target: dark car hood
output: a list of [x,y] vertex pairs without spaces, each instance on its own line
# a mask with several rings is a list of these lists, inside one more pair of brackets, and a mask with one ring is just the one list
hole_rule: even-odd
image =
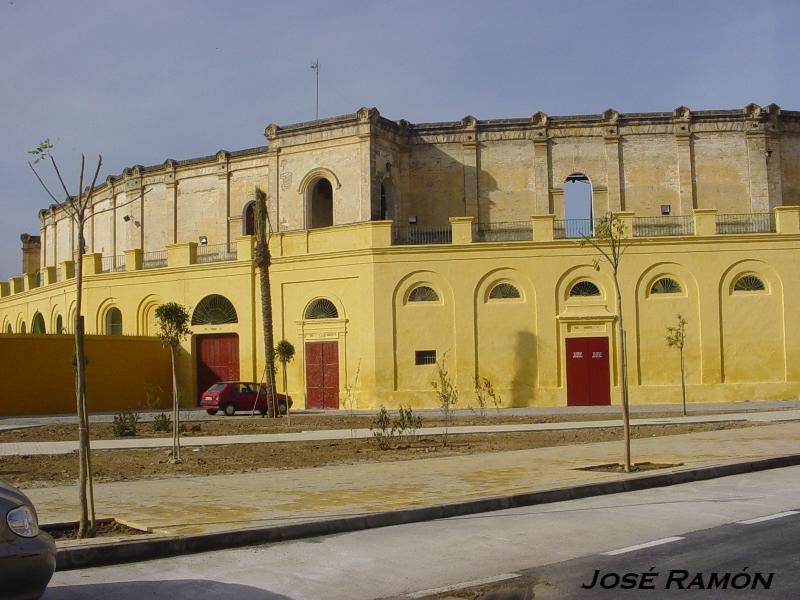
[[4,482],[0,481],[0,509],[4,509],[6,510],[21,505],[26,505],[31,506],[30,500],[18,489]]

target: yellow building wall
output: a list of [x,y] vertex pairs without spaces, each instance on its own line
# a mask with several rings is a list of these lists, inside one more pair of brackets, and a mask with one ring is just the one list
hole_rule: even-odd
[[[594,268],[595,251],[576,240],[411,246],[393,246],[387,221],[273,235],[271,279],[276,342],[285,337],[298,351],[288,369],[289,389],[297,408],[305,407],[305,342],[335,339],[339,345],[339,375],[342,404],[349,383],[358,409],[403,404],[434,407],[433,366],[414,364],[416,350],[435,350],[457,382],[463,407],[474,403],[472,389],[475,375],[489,377],[508,406],[562,406],[566,404],[565,338],[601,336],[610,340],[612,401],[618,402],[615,323],[617,310],[612,280],[606,265]],[[800,324],[796,311],[784,310],[785,299],[800,295],[800,279],[795,266],[800,234],[787,233],[636,239],[625,256],[620,273],[633,403],[676,402],[680,397],[678,352],[665,344],[666,329],[680,312],[688,321],[686,359],[689,402],[796,398],[800,390],[800,346],[791,334]],[[231,332],[239,336],[240,378],[255,381],[263,375],[264,356],[257,272],[250,261],[252,240],[241,239],[238,261],[180,265],[134,272],[87,274],[84,307],[88,333],[102,333],[106,311],[113,306],[121,309],[125,335],[153,334],[153,310],[160,302],[177,301],[192,310],[208,294],[226,295],[237,311],[236,324],[192,326],[194,337],[184,343],[178,367],[187,406],[196,398],[194,340],[198,334]],[[74,279],[0,297],[0,327],[30,325],[36,311],[41,313],[50,332],[59,313],[66,318],[72,308]],[[305,320],[305,309],[316,298],[329,298],[338,309],[336,320]],[[743,273],[758,275],[768,288],[763,292],[733,292],[732,283]],[[649,290],[655,279],[668,275],[683,288],[679,294],[656,297]],[[573,283],[589,279],[600,288],[600,297],[576,298],[568,295]],[[408,295],[417,285],[430,285],[440,298],[434,303],[408,303]],[[489,291],[499,282],[512,283],[520,292],[520,299],[489,300]],[[800,216],[781,212],[781,219]]]
[[[150,338],[128,337],[86,336],[87,372],[87,406],[91,412],[104,412],[150,408],[165,408],[171,405],[171,372],[169,351],[161,346],[160,341]],[[0,416],[7,416],[74,412],[76,407],[72,361],[74,354],[74,338],[68,335],[0,335],[0,359],[7,375],[4,379],[4,391],[0,400]],[[145,385],[160,389],[160,404],[149,407]]]

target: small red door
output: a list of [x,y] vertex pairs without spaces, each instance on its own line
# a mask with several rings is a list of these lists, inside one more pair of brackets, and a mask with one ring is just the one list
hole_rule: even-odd
[[339,409],[339,401],[338,342],[310,342],[305,344],[306,375],[307,391],[307,408],[320,409]]
[[196,360],[197,386],[198,402],[202,393],[215,383],[221,381],[237,381],[239,377],[239,354],[238,335],[233,333],[197,335],[195,348]]
[[567,402],[568,406],[610,405],[610,384],[608,346],[608,338],[600,337],[590,337],[586,338],[566,338]]

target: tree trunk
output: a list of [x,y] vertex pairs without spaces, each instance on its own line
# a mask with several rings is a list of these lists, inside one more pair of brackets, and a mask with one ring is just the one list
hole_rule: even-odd
[[175,346],[170,344],[172,374],[173,394],[173,440],[172,463],[181,463],[180,432],[180,422],[179,404],[178,389],[176,375],[175,352]]
[[286,404],[287,415],[287,426],[290,426],[290,411],[289,398],[287,386],[287,379],[286,362],[282,361],[282,368],[283,386]]
[[269,248],[266,213],[266,200],[265,195],[261,190],[257,190],[255,206],[256,234],[255,262],[260,272],[260,292],[265,360],[266,382],[266,393],[269,409],[273,417],[277,417],[278,413],[275,392],[275,371],[274,354],[273,323],[269,269],[271,260]]
[[[89,469],[89,459],[90,445],[88,429],[88,414],[85,395],[85,358],[84,335],[84,321],[81,314],[82,306],[82,291],[83,271],[82,266],[83,250],[85,241],[82,215],[78,214],[76,218],[78,229],[78,250],[76,264],[76,298],[75,315],[73,325],[75,341],[75,355],[76,359],[75,376],[76,408],[78,419],[79,447],[79,496],[80,512],[78,534],[78,538],[84,538],[92,534],[89,522],[90,509],[87,494],[88,480],[90,476]],[[93,505],[90,512],[94,513]]]
[[687,415],[686,400],[685,375],[684,356],[683,352],[683,348],[681,345],[680,350],[680,358],[681,380],[682,399],[683,409],[683,415],[686,416]]
[[623,317],[622,300],[616,268],[613,268],[613,279],[615,288],[618,313],[617,333],[620,345],[619,368],[619,375],[621,390],[621,399],[623,418],[623,431],[625,451],[624,464],[625,472],[631,472],[631,455],[630,424],[628,390],[627,371],[627,345]]

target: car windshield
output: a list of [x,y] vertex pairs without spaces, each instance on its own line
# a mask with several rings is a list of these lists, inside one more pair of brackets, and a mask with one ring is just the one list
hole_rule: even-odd
[[224,389],[225,385],[224,383],[216,383],[210,387],[205,391],[210,392],[218,392]]

